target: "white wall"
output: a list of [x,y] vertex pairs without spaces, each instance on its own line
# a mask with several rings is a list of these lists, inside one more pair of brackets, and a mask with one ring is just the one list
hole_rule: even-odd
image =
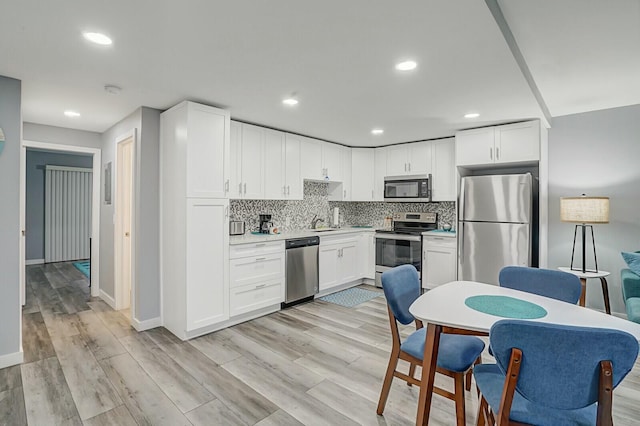
[[100,133],[71,129],[26,122],[23,125],[23,139],[29,141],[43,142],[93,148],[101,148],[102,142]]
[[3,151],[0,155],[0,198],[1,202],[0,213],[0,368],[21,362],[21,338],[20,325],[21,321],[19,272],[20,268],[19,254],[20,222],[19,186],[20,172],[21,110],[21,80],[0,76],[0,126],[4,132],[6,142]]
[[[568,266],[570,262],[574,228],[574,224],[560,222],[559,217],[560,196],[578,196],[582,194],[610,197],[610,223],[594,226],[599,269],[612,272],[608,280],[612,312],[625,313],[621,294],[620,270],[626,266],[619,252],[640,250],[640,105],[631,106],[559,117],[554,118],[549,134],[549,267]],[[604,310],[599,280],[590,280],[587,284],[587,306]]]
[[[136,150],[136,173],[134,178],[135,192],[135,208],[136,250],[134,254],[138,274],[134,278],[136,292],[135,297],[136,305],[135,310],[136,320],[143,321],[160,317],[159,249],[159,129],[160,111],[143,107],[138,109],[102,134],[102,165],[112,161],[112,180],[116,177],[115,160],[117,139],[133,129],[137,131]],[[101,204],[101,214],[100,250],[101,258],[100,289],[114,299],[114,204],[109,205]],[[115,190],[114,180],[111,189]]]

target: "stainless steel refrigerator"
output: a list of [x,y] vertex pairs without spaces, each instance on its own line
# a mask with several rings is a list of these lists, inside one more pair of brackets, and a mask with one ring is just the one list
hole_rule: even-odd
[[461,183],[458,230],[459,246],[459,262],[458,279],[494,284],[498,284],[499,271],[506,265],[530,266],[531,262],[532,205],[533,201],[532,174],[524,174],[476,176],[463,177]]

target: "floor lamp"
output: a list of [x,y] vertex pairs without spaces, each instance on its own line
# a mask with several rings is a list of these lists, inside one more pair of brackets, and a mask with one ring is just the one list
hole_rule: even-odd
[[[575,223],[574,236],[571,260],[571,269],[583,272],[597,272],[598,270],[595,243],[592,224],[600,224],[609,222],[609,197],[588,197],[583,194],[581,197],[562,197],[560,200],[560,211],[561,221]],[[595,271],[586,269],[586,228],[589,228],[591,232],[595,267]],[[582,269],[573,267],[575,250],[577,233],[579,226],[581,229],[582,251]]]

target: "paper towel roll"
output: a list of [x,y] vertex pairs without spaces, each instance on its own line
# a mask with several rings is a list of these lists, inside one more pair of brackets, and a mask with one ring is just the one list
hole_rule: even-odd
[[338,207],[334,207],[333,212],[333,226],[335,227],[339,226],[339,209]]

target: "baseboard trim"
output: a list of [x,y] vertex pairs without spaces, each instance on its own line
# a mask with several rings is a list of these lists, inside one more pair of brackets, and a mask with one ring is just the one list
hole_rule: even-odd
[[0,356],[0,369],[20,364],[24,361],[23,351],[21,351]]
[[158,317],[150,319],[141,321],[135,318],[132,319],[132,326],[139,332],[140,332],[162,326],[162,322],[161,317]]
[[44,259],[29,259],[31,260],[26,260],[25,263],[26,266],[33,265],[43,264],[45,263]]
[[114,299],[102,290],[100,290],[100,298],[108,304],[112,309],[116,310],[116,304]]

